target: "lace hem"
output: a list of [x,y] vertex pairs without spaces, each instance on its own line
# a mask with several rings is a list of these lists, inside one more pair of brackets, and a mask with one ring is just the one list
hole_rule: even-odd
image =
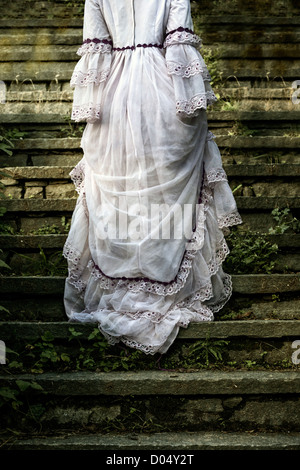
[[112,41],[106,40],[105,39],[101,40],[97,38],[93,38],[95,39],[86,39],[77,51],[77,55],[82,56],[88,53],[102,53],[104,54],[111,53],[112,47]]
[[[143,344],[134,340],[129,339],[123,336],[117,337],[111,335],[104,331],[100,323],[98,328],[106,339],[109,344],[114,345],[121,341],[127,346],[131,348],[137,349],[148,355],[150,354],[153,355],[157,352],[159,352],[161,348],[169,338],[170,333],[163,335],[161,339],[161,344],[157,346]],[[127,311],[123,314],[130,316],[132,319],[137,320],[140,318],[149,318],[150,322],[159,323],[167,317],[172,315],[172,313],[178,311],[179,303],[173,309],[163,316],[157,321],[156,320],[157,315],[161,315],[154,312],[143,312],[140,315],[136,314],[131,315]],[[212,321],[214,317],[211,309],[205,306],[200,306],[193,316],[193,321],[201,322],[206,321]],[[180,327],[187,328],[191,322],[191,319],[183,319],[184,320],[179,320],[173,327]],[[153,314],[149,316],[148,313]]]
[[73,105],[72,113],[71,115],[71,119],[77,122],[86,121],[91,123],[95,122],[100,119],[100,113],[101,109],[100,105],[95,106],[92,102],[89,104],[79,106]]
[[91,275],[99,282],[99,286],[104,289],[125,288],[132,292],[137,293],[141,291],[152,293],[163,296],[172,295],[180,291],[185,284],[192,266],[192,262],[196,252],[186,251],[184,258],[182,262],[175,280],[168,283],[164,283],[145,278],[132,279],[120,278],[110,278],[104,274],[98,266],[92,261],[90,261],[89,266],[91,270]]
[[177,44],[186,44],[195,46],[199,46],[203,43],[202,42],[201,38],[195,33],[192,30],[180,27],[175,30],[169,32],[164,42],[164,48]]
[[[134,293],[142,292],[152,293],[163,296],[173,295],[183,288],[185,284],[192,267],[192,260],[194,259],[196,252],[187,251],[180,268],[178,274],[173,282],[167,284],[147,279],[139,279],[111,278],[105,275],[95,263],[91,259],[87,265],[92,277],[99,283],[99,287],[106,290],[112,290],[118,288],[125,288]],[[68,280],[78,291],[83,292],[87,286],[87,281],[83,281],[80,277],[81,274],[78,265],[80,261],[80,254],[66,242],[63,254],[74,266],[69,272]],[[223,236],[216,249],[216,252],[212,258],[207,264],[210,277],[216,274],[229,253],[229,249],[226,241]],[[198,300],[204,301],[210,299],[213,295],[211,282],[210,281],[198,291]]]
[[217,101],[217,98],[213,91],[208,91],[206,92],[200,93],[196,95],[189,100],[178,100],[176,103],[176,113],[188,117],[197,115],[200,109],[206,109],[210,105]]
[[70,86],[73,87],[77,86],[86,87],[88,84],[93,83],[98,86],[101,82],[106,81],[110,72],[110,68],[100,71],[96,70],[98,69],[90,69],[86,72],[76,71],[73,72],[70,83]]
[[203,66],[199,60],[196,59],[188,64],[184,64],[178,63],[174,61],[166,61],[168,73],[171,75],[175,75],[179,76],[183,78],[189,78],[198,74],[201,74],[204,81],[211,81],[211,77],[206,66]]
[[240,224],[243,222],[240,215],[237,210],[218,218],[218,222],[219,226],[221,229],[226,228],[231,226]]
[[[224,294],[222,299],[215,305],[212,304],[206,307],[214,314],[221,310],[228,301],[232,295],[233,288],[232,283],[232,279],[229,274],[225,274],[223,282],[224,290]],[[203,296],[200,290],[187,299],[177,305],[182,308],[184,307],[191,308],[194,303],[198,301],[203,302]],[[206,299],[204,299],[204,302],[209,300],[213,296],[211,295]]]
[[[213,199],[213,192],[206,174],[203,179],[203,186],[201,192],[201,204],[199,204],[199,212],[197,220],[197,226],[185,252],[182,262],[175,280],[168,283],[165,283],[144,278],[133,279],[121,278],[112,278],[104,274],[94,261],[90,260],[87,266],[91,276],[99,283],[99,287],[106,290],[121,288],[125,288],[132,292],[136,293],[142,291],[164,296],[173,295],[180,291],[185,284],[191,270],[194,258],[204,242],[204,227],[206,218],[205,213],[209,208],[210,204]],[[84,290],[87,284],[80,278],[81,274],[78,266],[80,263],[80,253],[70,245],[67,240],[64,249],[63,254],[74,266],[70,269],[68,281],[72,284],[80,291]],[[210,277],[216,274],[219,268],[229,253],[229,249],[223,234],[216,248],[216,251],[212,258],[207,264]],[[218,224],[220,229],[243,222],[237,210],[228,215],[218,218]],[[80,162],[77,169],[74,169],[73,177],[81,191],[83,191],[84,183],[83,175],[84,167],[83,162]],[[213,296],[211,282],[209,282],[199,290],[199,299],[203,301],[207,300]],[[217,171],[214,177],[219,177]],[[220,171],[220,177],[225,176]],[[211,172],[211,179],[213,176],[213,172]]]

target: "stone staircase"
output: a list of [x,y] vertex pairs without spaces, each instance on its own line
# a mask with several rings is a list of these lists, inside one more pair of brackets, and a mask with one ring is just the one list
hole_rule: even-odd
[[[1,302],[0,340],[6,345],[6,364],[0,365],[1,442],[4,449],[15,450],[69,449],[96,450],[203,450],[300,449],[300,380],[296,341],[300,340],[299,306],[300,298],[299,167],[299,105],[293,98],[295,81],[299,79],[299,9],[294,1],[266,2],[250,2],[246,5],[239,0],[225,2],[202,2],[199,16],[197,2],[192,2],[195,25],[203,40],[203,53],[209,66],[220,101],[208,111],[209,129],[215,134],[229,180],[244,222],[232,240],[232,252],[227,264],[233,280],[233,298],[213,323],[192,326],[182,331],[167,357],[149,357],[121,347],[108,347],[92,325],[67,324],[62,302],[66,265],[61,253],[76,199],[69,173],[81,157],[80,140],[83,126],[70,123],[72,92],[69,87],[70,76],[77,60],[76,51],[82,40],[82,2],[16,2],[0,21],[1,79],[5,84],[5,103],[0,105],[0,133],[13,141],[12,155],[0,153],[0,169],[6,197],[0,203],[5,209],[0,237],[1,259],[11,267],[1,269],[0,282]],[[257,242],[256,257],[248,250]],[[243,262],[246,252],[249,259],[248,269]]]

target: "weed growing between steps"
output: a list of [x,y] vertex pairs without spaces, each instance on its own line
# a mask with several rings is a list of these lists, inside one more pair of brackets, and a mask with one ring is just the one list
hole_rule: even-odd
[[287,232],[296,233],[300,233],[300,220],[293,216],[289,208],[277,208],[272,211],[272,215],[276,223],[275,227],[269,228],[269,234],[275,235],[276,234],[282,234]]
[[[69,338],[62,340],[55,339],[50,332],[46,332],[39,338],[30,342],[25,342],[19,339],[19,343],[7,351],[7,363],[4,370],[10,374],[26,373],[37,374],[48,372],[87,371],[107,372],[116,371],[163,370],[186,372],[207,369],[220,369],[224,370],[252,368],[268,369],[277,368],[285,368],[293,366],[285,347],[280,352],[280,345],[273,343],[271,339],[266,342],[257,340],[257,344],[245,339],[230,341],[223,339],[206,337],[197,341],[181,340],[176,341],[166,355],[146,355],[142,352],[125,346],[121,343],[115,346],[109,345],[97,327],[92,328],[90,334],[85,334],[75,327],[69,326]],[[273,350],[279,350],[273,361],[268,357]]]
[[230,253],[224,263],[224,268],[225,272],[237,274],[259,274],[257,273],[271,274],[275,268],[276,256],[278,253],[278,245],[274,244],[268,240],[268,237],[252,231],[233,228],[230,233],[226,238],[230,249]]

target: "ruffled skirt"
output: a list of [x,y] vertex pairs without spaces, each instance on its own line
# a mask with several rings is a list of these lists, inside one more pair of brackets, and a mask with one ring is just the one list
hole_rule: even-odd
[[113,61],[110,75],[102,91],[101,119],[99,123],[87,124],[82,138],[83,158],[70,174],[79,194],[73,215],[71,227],[64,249],[64,254],[68,261],[69,274],[66,280],[64,302],[69,321],[90,322],[98,324],[100,330],[111,344],[120,342],[148,353],[165,353],[176,338],[180,327],[186,327],[192,322],[213,321],[215,312],[221,309],[231,296],[232,290],[231,277],[222,271],[222,264],[229,251],[224,235],[224,228],[241,222],[222,164],[219,150],[207,125],[205,103],[191,119],[176,115],[174,90],[172,79],[167,72],[162,54],[142,50],[137,54],[117,53]]

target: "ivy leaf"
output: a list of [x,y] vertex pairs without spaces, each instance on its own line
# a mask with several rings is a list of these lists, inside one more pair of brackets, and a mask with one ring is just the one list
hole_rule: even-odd
[[26,391],[31,385],[31,383],[26,381],[21,380],[18,380],[17,379],[16,384],[22,392]]
[[9,266],[2,260],[0,260],[0,268],[12,269],[9,267],[11,266]]

